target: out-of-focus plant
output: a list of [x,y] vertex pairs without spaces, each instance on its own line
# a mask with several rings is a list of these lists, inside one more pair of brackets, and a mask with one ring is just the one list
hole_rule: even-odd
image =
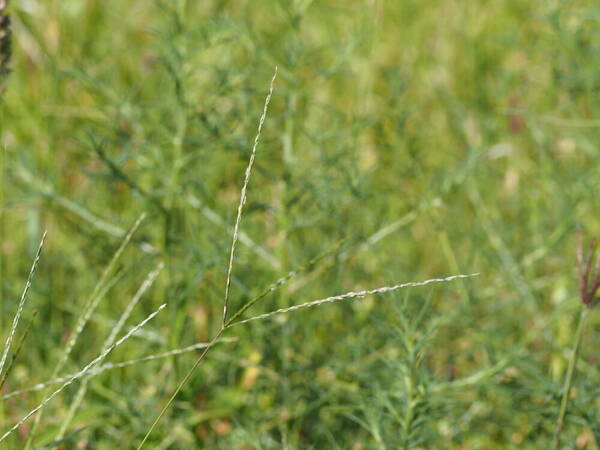
[[577,256],[580,297],[582,304],[581,314],[565,379],[558,419],[557,421],[553,445],[553,449],[558,449],[560,445],[560,438],[564,423],[568,407],[571,388],[573,383],[575,368],[578,358],[581,341],[587,318],[591,309],[599,303],[596,294],[600,288],[600,255],[596,257],[597,242],[595,238],[590,241],[588,253],[584,256],[583,247],[583,239],[581,231],[578,236],[578,243]]
[[0,0],[0,93],[2,93],[5,87],[5,81],[9,71],[9,65],[11,54],[11,40],[10,17],[8,13],[8,0]]

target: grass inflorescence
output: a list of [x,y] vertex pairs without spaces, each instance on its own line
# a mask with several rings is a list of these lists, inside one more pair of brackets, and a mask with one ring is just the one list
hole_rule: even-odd
[[0,321],[3,347],[0,357],[1,448],[225,448],[482,449],[597,448],[600,438],[596,352],[597,263],[592,248],[574,255],[577,226],[597,236],[600,79],[595,63],[600,43],[593,24],[600,11],[595,2],[385,2],[380,0],[244,2],[116,2],[0,2],[0,85],[4,85],[0,107]]
[[6,78],[10,71],[11,47],[11,21],[8,9],[9,5],[8,0],[0,0],[0,96],[5,88]]

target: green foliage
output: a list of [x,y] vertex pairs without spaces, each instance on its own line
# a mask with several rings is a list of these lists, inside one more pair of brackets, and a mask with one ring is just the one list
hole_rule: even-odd
[[[114,363],[209,341],[221,325],[231,237],[246,166],[274,67],[278,75],[252,174],[231,281],[230,316],[290,271],[298,272],[254,304],[242,318],[342,293],[460,273],[482,273],[479,277],[313,308],[233,327],[227,334],[237,340],[214,346],[151,435],[147,447],[168,449],[371,448],[537,449],[550,447],[571,343],[577,325],[576,224],[600,236],[600,150],[600,73],[598,69],[600,7],[593,1],[541,2],[497,0],[483,2],[362,0],[188,1],[49,0],[12,3],[12,61],[0,112],[0,324],[4,343],[43,230],[49,235],[23,316],[39,311],[6,380],[3,394],[49,380],[85,305],[128,229],[143,212],[146,218],[115,265],[106,289],[60,375],[75,373],[95,357],[141,283],[161,260],[166,267],[126,322],[130,328],[166,302],[166,310],[108,357]],[[80,386],[73,384],[47,405],[34,438],[35,447],[135,448],[198,355],[199,350],[105,371],[89,379],[87,394],[63,437],[59,433]],[[565,448],[598,448],[598,415],[597,312],[589,314],[562,438]],[[43,389],[5,399],[0,415],[4,431],[44,399]],[[22,448],[31,430],[29,422],[6,440],[6,448]],[[26,319],[15,336],[24,336]]]

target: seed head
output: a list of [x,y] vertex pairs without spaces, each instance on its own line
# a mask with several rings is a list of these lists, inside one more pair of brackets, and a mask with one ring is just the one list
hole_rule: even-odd
[[579,277],[579,283],[580,297],[583,304],[588,308],[592,308],[597,304],[600,299],[595,298],[596,294],[600,288],[600,254],[596,256],[597,242],[595,238],[591,239],[590,241],[587,255],[584,255],[583,244],[583,239],[582,232],[578,231],[578,240],[577,257]]
[[11,40],[10,17],[8,13],[8,0],[0,0],[0,94],[4,89],[5,79],[9,72],[9,65],[11,54]]

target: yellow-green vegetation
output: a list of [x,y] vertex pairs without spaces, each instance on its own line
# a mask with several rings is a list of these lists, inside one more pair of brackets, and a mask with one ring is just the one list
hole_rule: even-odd
[[[591,236],[600,236],[600,3],[591,0],[537,2],[522,0],[459,1],[323,0],[235,1],[135,0],[0,0],[0,86],[0,325],[1,365],[0,448],[138,448],[172,449],[491,449],[598,448],[600,433],[599,311],[589,310],[581,327],[576,250],[578,226]],[[335,303],[288,310],[311,301],[398,284],[475,273],[480,276],[338,298]],[[45,230],[47,235],[36,267],[32,267]],[[277,66],[268,112],[265,101]]]

